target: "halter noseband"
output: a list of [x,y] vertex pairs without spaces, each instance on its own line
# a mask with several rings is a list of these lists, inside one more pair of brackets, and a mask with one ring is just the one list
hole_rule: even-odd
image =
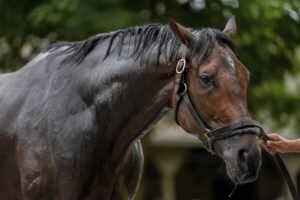
[[[212,130],[210,130],[201,116],[201,114],[197,111],[191,98],[188,91],[188,87],[186,83],[186,79],[187,65],[186,60],[183,58],[177,62],[176,71],[176,83],[175,88],[176,94],[175,117],[177,124],[180,125],[178,119],[178,112],[180,104],[184,102],[193,118],[199,127],[204,130],[203,134],[205,139],[203,142],[205,149],[212,154],[214,154],[214,142],[218,140],[222,140],[236,135],[247,134],[256,134],[260,139],[264,139],[265,135],[259,123],[253,120],[245,120],[241,121],[219,128]],[[259,128],[259,133],[252,131],[248,132],[242,131],[248,128]]]

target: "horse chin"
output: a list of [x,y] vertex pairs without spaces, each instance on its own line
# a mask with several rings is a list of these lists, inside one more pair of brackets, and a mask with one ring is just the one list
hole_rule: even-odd
[[233,168],[235,167],[230,167],[230,166],[226,164],[226,168],[228,177],[236,184],[244,184],[253,182],[257,179],[258,175],[259,167],[257,169],[253,169],[249,170],[246,172],[241,172],[240,170]]

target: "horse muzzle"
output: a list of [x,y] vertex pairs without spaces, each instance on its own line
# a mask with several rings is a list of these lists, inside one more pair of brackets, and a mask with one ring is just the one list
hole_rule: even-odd
[[243,133],[224,140],[217,143],[221,151],[221,156],[225,162],[228,176],[230,177],[232,181],[239,184],[251,182],[256,180],[261,164],[261,151],[258,143],[257,142],[258,138],[257,138],[256,134],[250,132],[255,130],[255,128],[246,128],[248,129],[240,130],[244,132]]

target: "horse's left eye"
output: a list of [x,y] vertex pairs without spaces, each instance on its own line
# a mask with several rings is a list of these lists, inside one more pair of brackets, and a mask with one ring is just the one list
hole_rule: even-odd
[[200,81],[203,87],[210,87],[211,86],[213,81],[212,76],[206,75],[200,75]]

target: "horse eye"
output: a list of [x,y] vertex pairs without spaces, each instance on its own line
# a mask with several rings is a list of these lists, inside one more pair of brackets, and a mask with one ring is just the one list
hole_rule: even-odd
[[208,75],[200,75],[200,81],[202,85],[202,86],[207,87],[211,86],[212,84],[212,77]]

